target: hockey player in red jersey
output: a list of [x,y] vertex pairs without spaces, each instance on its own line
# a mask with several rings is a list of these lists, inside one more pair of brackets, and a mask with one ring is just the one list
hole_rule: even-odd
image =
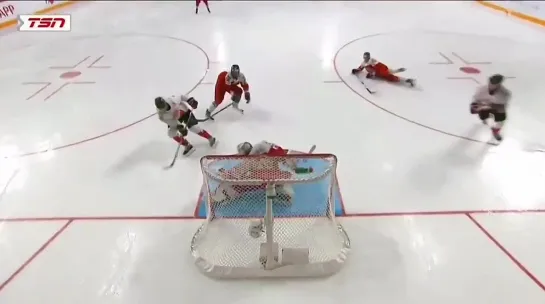
[[232,107],[236,110],[243,112],[239,107],[239,103],[241,100],[243,92],[246,103],[250,102],[251,98],[249,90],[249,85],[244,74],[240,71],[240,67],[236,64],[231,67],[230,72],[224,71],[219,74],[215,86],[215,94],[214,101],[206,111],[206,117],[213,120],[212,114],[217,107],[222,103],[226,93],[231,94]]
[[403,82],[408,84],[412,87],[414,87],[416,83],[415,79],[399,77],[393,74],[405,71],[406,69],[402,68],[395,70],[390,70],[386,65],[372,57],[369,52],[365,52],[363,56],[363,61],[358,68],[352,69],[352,74],[357,75],[365,69],[367,73],[366,78],[377,78],[396,83]]
[[194,150],[193,145],[184,138],[188,135],[188,130],[208,140],[210,146],[214,148],[217,144],[217,140],[205,130],[201,129],[198,125],[198,121],[192,113],[192,109],[197,109],[198,103],[194,98],[183,95],[176,95],[178,96],[162,97],[155,98],[155,105],[159,119],[168,126],[168,135],[178,143],[184,147],[183,155],[186,156],[190,155]]

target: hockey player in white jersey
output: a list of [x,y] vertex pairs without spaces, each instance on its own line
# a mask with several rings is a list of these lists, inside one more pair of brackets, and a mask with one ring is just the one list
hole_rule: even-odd
[[494,123],[491,127],[492,134],[496,140],[501,141],[502,139],[500,132],[507,118],[507,108],[512,94],[504,85],[503,87],[504,75],[497,74],[490,77],[488,84],[477,88],[472,100],[470,107],[471,114],[477,114],[483,123],[488,125],[487,120],[493,115]]
[[175,95],[168,97],[159,97],[155,98],[155,105],[157,109],[157,113],[160,120],[168,125],[168,136],[174,139],[176,142],[184,147],[183,155],[186,156],[190,155],[194,150],[193,145],[184,138],[188,135],[188,130],[208,140],[211,147],[214,147],[218,144],[216,138],[212,136],[205,130],[201,129],[195,116],[193,115],[192,110],[197,108],[198,103],[194,98],[183,95]]

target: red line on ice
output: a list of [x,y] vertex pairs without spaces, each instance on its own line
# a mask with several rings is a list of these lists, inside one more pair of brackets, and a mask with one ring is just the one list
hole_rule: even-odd
[[527,275],[530,279],[544,291],[545,291],[545,285],[527,268],[523,264],[504,246],[482,225],[470,214],[465,214],[478,228],[482,232],[511,260],[515,265]]
[[43,252],[44,252],[47,247],[64,232],[73,221],[69,220],[54,234],[33,254],[13,273],[12,273],[10,277],[0,285],[0,292],[2,292],[19,274],[23,271]]

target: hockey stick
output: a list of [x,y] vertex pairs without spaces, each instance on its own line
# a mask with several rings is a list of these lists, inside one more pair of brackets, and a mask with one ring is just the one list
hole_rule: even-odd
[[226,109],[232,106],[233,103],[231,101],[231,103],[224,107],[218,111],[212,114],[211,117],[207,117],[203,119],[197,119],[198,122],[204,122],[210,120],[214,120],[213,117],[214,117],[225,110]]
[[315,150],[316,149],[316,145],[312,145],[310,149],[309,150],[308,154],[312,154]]
[[[364,88],[371,94],[373,94],[377,92],[375,91],[370,90],[362,79],[357,76],[361,84],[363,84]],[[391,70],[390,73],[393,74],[394,74],[406,71],[406,68],[397,68],[399,69]]]
[[359,79],[361,84],[363,84],[364,88],[371,94],[377,93],[375,91],[371,91],[367,86],[363,80]]
[[183,145],[179,144],[178,145],[176,149],[176,152],[172,161],[170,165],[166,167],[165,168],[165,169],[169,169],[173,167],[177,159],[179,154],[180,148]]
[[370,90],[365,83],[360,77],[357,73],[354,73],[354,69],[352,72],[354,76],[355,75],[359,81],[370,94],[374,94],[375,92]]
[[[210,120],[214,121],[214,117],[226,109],[232,106],[233,104],[233,102],[232,102],[226,106],[218,111],[212,114],[211,117],[208,117],[204,119],[197,119],[198,122],[204,122]],[[237,111],[242,114],[244,114],[244,110],[243,109],[235,108],[233,108]]]

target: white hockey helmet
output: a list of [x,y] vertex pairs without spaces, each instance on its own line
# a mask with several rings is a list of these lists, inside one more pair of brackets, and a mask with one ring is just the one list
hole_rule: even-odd
[[242,142],[244,143],[240,143],[237,147],[237,151],[239,155],[247,155],[251,152],[252,148],[253,148],[251,143],[247,142]]

